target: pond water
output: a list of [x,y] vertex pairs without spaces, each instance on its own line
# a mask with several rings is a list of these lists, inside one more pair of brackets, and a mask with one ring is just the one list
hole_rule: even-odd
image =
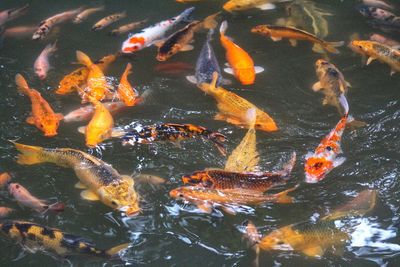
[[[256,64],[266,69],[263,73],[258,74],[254,86],[243,86],[231,76],[233,83],[224,87],[247,99],[270,114],[278,124],[279,131],[272,133],[257,131],[257,147],[261,157],[261,169],[277,171],[293,150],[297,152],[298,159],[290,180],[282,189],[301,184],[291,195],[297,200],[292,204],[265,204],[251,208],[234,216],[217,209],[210,214],[201,213],[195,206],[170,198],[169,191],[182,185],[182,175],[207,168],[223,168],[226,160],[211,143],[197,139],[182,142],[179,147],[169,143],[129,146],[122,146],[118,139],[107,140],[99,149],[87,149],[83,135],[76,130],[83,123],[61,123],[58,136],[45,138],[39,130],[25,122],[31,110],[29,99],[18,93],[13,79],[17,73],[22,73],[32,88],[36,88],[55,110],[64,114],[81,106],[78,95],[59,96],[54,93],[60,80],[67,74],[77,68],[75,50],[83,51],[95,59],[118,51],[127,35],[113,37],[108,35],[109,30],[128,22],[148,19],[146,26],[177,15],[191,5],[196,7],[191,17],[199,19],[221,10],[224,1],[208,0],[185,4],[169,0],[137,0],[133,1],[104,1],[105,11],[94,14],[81,24],[62,23],[44,40],[34,41],[29,38],[6,38],[0,52],[0,86],[2,94],[0,101],[0,165],[3,171],[15,172],[15,180],[29,189],[32,194],[50,202],[58,200],[66,204],[65,212],[58,214],[37,214],[28,209],[19,207],[6,190],[0,191],[0,205],[16,209],[9,219],[29,221],[52,227],[90,239],[100,247],[105,248],[128,242],[132,244],[123,256],[124,264],[75,256],[69,263],[42,253],[31,254],[6,239],[1,239],[0,266],[52,266],[56,265],[97,266],[131,265],[138,266],[250,266],[255,256],[242,239],[241,227],[244,221],[251,219],[263,234],[286,225],[318,217],[345,203],[364,189],[375,189],[379,193],[376,207],[363,218],[356,218],[350,222],[354,238],[345,245],[342,255],[328,253],[317,259],[292,251],[274,251],[261,253],[260,266],[400,266],[400,239],[397,234],[399,221],[400,107],[399,74],[391,75],[388,65],[375,62],[368,66],[360,65],[360,57],[345,46],[339,48],[340,54],[330,56],[331,61],[340,69],[352,86],[348,93],[351,115],[369,125],[356,129],[348,129],[343,133],[342,146],[346,160],[318,184],[304,184],[304,159],[307,152],[312,151],[337,123],[340,117],[335,107],[321,105],[322,95],[311,90],[311,85],[317,81],[314,64],[322,55],[313,52],[309,43],[301,42],[294,48],[285,40],[278,42],[251,33],[249,29],[259,24],[274,24],[278,18],[287,17],[284,3],[277,4],[277,9],[264,11],[256,9],[222,15],[229,23],[227,35],[248,51]],[[133,72],[129,79],[140,93],[150,89],[150,94],[144,103],[113,116],[117,127],[134,123],[147,124],[162,123],[193,123],[219,131],[228,137],[227,148],[230,153],[247,132],[226,122],[212,120],[217,110],[214,98],[205,95],[184,78],[195,70],[179,71],[173,74],[157,71],[156,46],[137,52],[133,57],[119,57],[106,74],[118,80],[128,61],[133,64]],[[88,152],[110,164],[122,174],[148,173],[166,178],[167,183],[159,186],[137,183],[136,188],[141,197],[142,212],[129,220],[99,202],[90,202],[80,198],[80,191],[73,187],[77,180],[73,171],[50,164],[28,166],[18,165],[15,160],[17,153],[9,139],[23,143],[46,147],[68,147]],[[320,0],[315,2],[319,9],[333,15],[324,17],[328,23],[329,33],[325,40],[349,42],[351,34],[358,33],[362,38],[380,30],[372,27],[355,9],[356,1]],[[34,25],[55,14],[84,5],[95,5],[94,1],[55,1],[31,0],[28,13],[10,22],[7,26]],[[33,63],[45,45],[57,40],[58,50],[50,60],[52,67],[46,80],[40,81],[34,74]],[[193,67],[207,35],[205,31],[195,35],[194,50],[180,53],[172,57],[168,62],[184,62]],[[106,15],[127,10],[128,17],[101,31],[95,32],[89,30],[95,22]],[[216,34],[212,43],[220,65],[225,63],[224,51]],[[0,10],[24,5],[27,1],[1,0]]]

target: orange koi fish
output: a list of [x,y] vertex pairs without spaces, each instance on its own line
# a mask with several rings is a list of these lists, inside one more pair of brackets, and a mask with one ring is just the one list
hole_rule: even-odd
[[128,75],[132,73],[131,72],[132,67],[131,63],[128,63],[124,72],[121,77],[120,83],[118,87],[118,95],[120,100],[125,103],[126,106],[133,106],[137,103],[136,99],[138,95],[137,91],[132,87],[128,80]]
[[0,188],[4,187],[5,186],[10,182],[12,178],[10,174],[7,172],[5,172],[0,174]]
[[329,52],[336,54],[341,53],[335,47],[343,46],[344,42],[341,41],[337,42],[329,42],[325,41],[310,33],[293,27],[280,26],[274,25],[259,25],[252,28],[250,32],[255,33],[265,36],[270,36],[273,41],[279,41],[283,38],[288,38],[292,46],[297,46],[297,40],[309,41],[314,44],[313,51],[319,53]]
[[350,123],[349,122],[347,113],[338,123],[334,129],[324,138],[316,149],[314,153],[308,153],[306,156],[305,168],[306,180],[307,183],[316,183],[324,179],[327,174],[334,168],[341,165],[345,161],[345,157],[336,157],[343,152],[340,145],[342,135],[346,126],[346,123]]
[[8,215],[14,211],[13,209],[6,207],[0,207],[0,218],[4,218],[8,216]]
[[89,57],[81,51],[77,51],[76,54],[78,62],[79,62],[85,66],[89,69],[89,71],[87,79],[88,95],[92,96],[97,100],[102,100],[105,96],[108,91],[108,86],[106,78],[103,72],[97,65],[93,63]]
[[279,130],[275,122],[268,114],[256,107],[256,106],[245,99],[221,87],[216,87],[216,83],[218,78],[218,75],[215,71],[213,75],[213,80],[211,84],[203,83],[198,87],[206,93],[214,97],[217,102],[217,106],[220,112],[215,116],[215,120],[224,120],[235,125],[247,128],[252,127],[250,119],[248,115],[248,110],[255,109],[256,111],[256,120],[253,128],[260,130],[269,132]]
[[80,132],[85,134],[86,142],[86,146],[90,147],[94,147],[105,140],[111,137],[112,133],[112,129],[114,124],[113,118],[109,110],[99,101],[94,97],[88,95],[86,96],[93,105],[95,109],[94,114],[91,120],[87,126],[83,128],[79,128]]
[[225,35],[228,25],[226,21],[223,21],[220,27],[220,41],[222,45],[226,51],[226,58],[231,68],[225,68],[224,71],[235,76],[243,85],[250,85],[254,83],[256,74],[265,70],[261,67],[255,67],[252,59],[249,54],[236,44],[231,41],[232,40]]
[[26,119],[26,122],[35,126],[44,133],[45,136],[50,137],[57,135],[57,130],[59,126],[59,121],[63,119],[63,115],[59,113],[55,113],[46,100],[42,97],[40,93],[34,89],[30,89],[25,79],[21,74],[17,74],[15,79],[18,89],[22,91],[26,95],[30,98],[32,105],[32,115]]
[[[71,93],[75,91],[77,87],[82,87],[86,82],[88,78],[89,70],[87,67],[80,67],[64,77],[60,82],[58,88],[55,92],[56,94],[65,95]],[[110,64],[116,60],[117,56],[112,54],[105,56],[99,60],[94,63],[104,72]]]

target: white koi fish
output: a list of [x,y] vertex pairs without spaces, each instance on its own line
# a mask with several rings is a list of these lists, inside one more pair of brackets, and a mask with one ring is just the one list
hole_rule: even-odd
[[157,41],[163,38],[165,33],[177,24],[188,17],[194,9],[194,7],[191,7],[183,11],[180,15],[179,15],[170,19],[163,21],[144,29],[140,32],[129,36],[129,38],[123,42],[122,48],[122,52],[129,54],[143,49],[152,45]]
[[56,43],[56,42],[53,44],[49,44],[45,47],[36,60],[34,64],[34,70],[36,74],[39,78],[40,80],[44,80],[47,76],[47,74],[50,68],[49,57],[50,56],[57,50]]

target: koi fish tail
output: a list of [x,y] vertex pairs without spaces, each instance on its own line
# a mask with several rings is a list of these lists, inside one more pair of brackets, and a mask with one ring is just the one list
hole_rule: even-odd
[[55,52],[56,50],[57,52],[57,39],[53,44],[49,44],[44,48],[46,49],[44,49],[46,53],[51,54]]
[[274,201],[277,203],[285,204],[289,204],[294,202],[294,198],[290,196],[288,196],[288,192],[289,193],[297,189],[299,185],[295,185],[297,186],[288,189],[279,193],[272,195],[274,196],[276,200]]
[[43,148],[41,147],[35,146],[31,146],[17,143],[13,141],[9,141],[14,144],[16,148],[21,154],[18,155],[17,162],[19,164],[25,165],[29,165],[38,164],[43,162],[47,162],[47,161],[43,156]]
[[336,49],[336,47],[340,47],[344,45],[344,42],[342,41],[338,41],[340,42],[326,42],[322,43],[322,47],[327,51],[335,54],[339,54],[340,53],[338,49]]
[[347,126],[353,129],[358,128],[360,128],[366,126],[367,124],[366,122],[357,120],[351,115],[347,115],[346,126]]
[[339,105],[340,103],[340,108],[339,112],[343,115],[344,114],[348,114],[349,112],[349,105],[347,99],[344,94],[340,94],[339,98],[338,96]]
[[248,123],[248,127],[251,129],[254,129],[255,127],[257,117],[256,110],[255,108],[252,108],[247,110],[246,119]]
[[52,204],[47,207],[46,211],[48,210],[54,212],[63,212],[65,209],[65,204],[60,202],[55,202],[57,203]]
[[216,72],[213,73],[213,78],[210,84],[204,83],[200,84],[199,87],[201,90],[207,94],[212,94],[216,92],[217,90],[216,84],[218,79],[218,73]]
[[224,156],[228,155],[225,147],[223,143],[224,142],[227,140],[226,136],[223,135],[219,133],[215,132],[213,132],[208,136],[210,140],[214,143],[219,152]]
[[258,267],[259,265],[259,252],[260,254],[259,244],[261,239],[261,235],[259,234],[257,229],[254,224],[250,221],[246,220],[243,224],[244,227],[245,225],[245,230],[244,237],[247,241],[248,247],[254,249],[256,256],[252,265]]
[[28,85],[26,80],[25,79],[21,74],[17,74],[15,78],[15,82],[18,88],[18,90],[22,92],[23,94],[28,95],[30,94],[30,89]]
[[176,21],[178,22],[185,21],[183,22],[189,21],[189,17],[195,8],[196,7],[191,7],[186,9],[181,13],[181,14],[176,17],[177,18]]
[[228,27],[228,25],[227,21],[223,21],[221,24],[220,29],[220,31],[219,29],[221,35],[224,36],[226,31]]
[[128,63],[125,70],[123,74],[123,76],[127,77],[128,75],[132,73],[132,64],[130,63]]
[[202,24],[205,29],[215,29],[218,25],[217,17],[222,13],[221,12],[217,12],[217,13],[211,15],[205,18]]
[[84,53],[78,50],[76,52],[76,56],[79,63],[81,63],[81,64],[86,66],[89,67],[93,64],[90,58]]
[[212,37],[214,33],[214,29],[210,29],[208,32],[207,37],[207,42],[211,42],[212,41]]
[[118,258],[120,257],[119,253],[124,250],[125,250],[129,247],[130,243],[125,243],[111,248],[105,251],[105,254],[113,258]]

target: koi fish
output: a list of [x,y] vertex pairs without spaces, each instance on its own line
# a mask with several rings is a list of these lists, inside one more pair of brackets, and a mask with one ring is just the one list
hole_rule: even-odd
[[214,71],[218,73],[217,87],[221,84],[226,84],[226,85],[232,82],[223,78],[221,74],[221,70],[219,66],[218,61],[216,57],[213,49],[211,45],[211,41],[214,30],[210,29],[207,36],[207,39],[202,48],[196,63],[195,71],[195,75],[187,76],[186,77],[189,82],[199,85],[203,83],[211,83]]
[[121,49],[122,53],[133,53],[137,51],[141,50],[152,45],[157,41],[163,38],[166,32],[171,29],[176,25],[183,20],[187,19],[187,17],[194,11],[194,6],[185,10],[179,15],[168,20],[163,21],[144,29],[138,33],[130,35],[127,40],[124,41]]
[[0,174],[0,188],[2,188],[7,185],[8,185],[12,178],[10,174],[7,172],[5,172]]
[[306,160],[305,165],[306,183],[316,183],[324,179],[327,174],[334,168],[339,166],[344,163],[346,159],[343,157],[337,157],[338,155],[343,153],[340,145],[341,139],[343,133],[347,123],[349,122],[347,113],[338,123],[335,127],[321,142],[316,149],[314,153],[308,153],[305,158]]
[[397,72],[400,72],[400,51],[388,46],[375,41],[359,40],[353,40],[349,46],[353,51],[362,55],[363,57],[368,56],[368,60],[366,61],[366,65],[368,65],[374,60],[379,60],[380,62],[388,64],[391,68],[391,75]]
[[224,170],[213,170],[197,171],[189,175],[183,176],[182,180],[184,184],[194,185],[211,189],[241,189],[255,191],[264,192],[275,186],[285,184],[288,180],[288,178],[294,166],[296,159],[296,155],[294,152],[291,159],[281,171],[273,172],[232,172]]
[[106,205],[115,209],[120,210],[125,212],[127,216],[132,216],[136,214],[140,211],[139,202],[139,198],[134,189],[134,180],[129,176],[125,175],[121,175],[109,164],[91,155],[78,150],[67,148],[46,148],[35,146],[31,146],[12,142],[20,153],[16,163],[24,165],[31,165],[49,162],[62,167],[72,168],[80,181],[75,187],[86,190],[81,192],[81,197],[87,200],[94,201],[99,200]]
[[11,220],[9,221],[4,221],[0,223],[0,232],[13,241],[20,243],[23,247],[28,248],[29,252],[43,251],[64,257],[71,255],[84,255],[108,259],[117,256],[122,251],[128,248],[129,244],[123,244],[107,250],[99,249],[90,241],[82,237],[62,232],[61,230],[29,222]]
[[322,90],[325,95],[325,97],[322,103],[324,105],[328,104],[336,107],[341,115],[347,114],[349,111],[349,106],[346,97],[348,90],[348,86],[352,86],[345,79],[343,75],[336,66],[324,59],[320,59],[315,62],[316,73],[318,77],[319,81],[314,84],[312,88],[315,92]]
[[193,41],[194,34],[202,29],[213,29],[219,24],[216,20],[220,13],[220,12],[214,14],[209,16],[202,21],[194,21],[190,23],[183,28],[174,33],[168,37],[160,44],[157,45],[159,46],[158,53],[156,59],[159,61],[165,61],[177,53],[181,51],[188,51],[193,50],[193,46],[189,44]]
[[4,25],[4,24],[21,16],[25,14],[28,10],[29,4],[27,4],[19,8],[13,8],[1,11],[0,12],[0,26]]
[[382,0],[362,0],[362,2],[363,4],[368,6],[375,7],[388,10],[394,10],[395,8],[394,6]]
[[86,20],[89,16],[97,12],[104,11],[105,8],[103,4],[102,6],[91,8],[86,9],[84,10],[80,13],[74,18],[73,23],[77,24],[81,23]]
[[4,33],[4,37],[7,38],[7,37],[14,38],[23,38],[29,36],[30,36],[35,32],[37,27],[35,26],[15,26],[17,27],[13,27],[5,29]]
[[42,80],[46,79],[49,68],[50,70],[49,58],[56,50],[57,52],[56,42],[53,44],[48,44],[41,53],[36,60],[34,64],[34,68],[36,75],[40,78],[38,79]]
[[8,215],[14,211],[13,209],[6,207],[0,207],[0,218],[4,218],[9,216]]
[[258,267],[258,258],[260,250],[269,251],[273,250],[284,251],[293,251],[300,252],[311,257],[322,257],[327,250],[334,250],[342,248],[351,237],[346,228],[341,228],[337,225],[335,220],[345,218],[351,216],[362,216],[374,208],[376,200],[376,191],[370,190],[365,190],[359,194],[352,200],[332,212],[331,215],[326,216],[316,221],[309,221],[301,222],[285,226],[271,232],[263,237],[261,237],[253,223],[248,221],[243,224],[246,228],[245,235],[249,241],[250,245],[255,249],[257,256],[255,262]]
[[99,101],[95,98],[91,96],[87,96],[87,97],[94,107],[94,113],[92,118],[86,127],[80,127],[79,130],[80,132],[85,134],[86,145],[91,148],[96,147],[98,144],[111,137],[113,125],[114,125],[114,121],[112,116],[108,109]]
[[10,183],[8,186],[9,193],[15,198],[18,203],[22,205],[32,209],[40,213],[44,213],[47,211],[60,212],[64,211],[65,207],[66,206],[62,203],[58,203],[58,202],[51,205],[46,204],[45,202],[31,195],[29,191],[21,185],[17,183]]
[[35,33],[33,34],[32,39],[35,40],[44,39],[49,33],[54,26],[65,22],[71,20],[78,14],[82,11],[82,7],[75,9],[66,11],[55,15],[40,22],[39,27]]
[[89,57],[84,53],[80,51],[76,51],[76,55],[78,62],[87,67],[89,70],[87,78],[87,85],[88,89],[87,96],[93,96],[96,100],[102,100],[108,92],[108,86],[106,78],[103,72],[100,67],[93,63]]
[[146,19],[139,21],[130,23],[119,27],[119,28],[113,30],[109,33],[111,36],[115,36],[125,34],[137,28],[147,22],[147,19]]
[[388,37],[384,36],[380,34],[374,33],[375,34],[371,34],[369,38],[370,41],[375,41],[383,44],[393,48],[398,49],[400,48],[400,42],[399,42]]
[[232,42],[230,38],[225,35],[228,25],[226,21],[223,21],[220,27],[220,39],[221,45],[225,48],[226,52],[225,56],[230,68],[225,68],[224,71],[235,76],[243,85],[250,85],[254,83],[256,73],[260,73],[265,70],[261,67],[255,67],[252,59],[248,53],[236,44]]
[[395,14],[391,12],[384,9],[363,5],[361,5],[357,7],[357,8],[361,15],[362,15],[367,18],[372,19],[374,19],[380,21],[385,21],[392,20],[397,17],[396,16]]
[[256,109],[252,109],[247,111],[248,118],[249,124],[249,129],[238,146],[234,149],[228,158],[226,162],[224,170],[230,172],[235,172],[239,173],[248,172],[255,172],[259,170],[258,164],[260,159],[259,154],[257,150],[256,143],[256,132],[255,128],[256,118]]
[[108,16],[102,19],[93,25],[92,30],[93,31],[98,31],[108,26],[113,23],[122,19],[126,17],[127,15],[126,11],[125,11],[121,13],[116,13]]
[[137,102],[138,95],[137,91],[133,88],[128,80],[128,75],[132,73],[131,72],[132,67],[131,63],[128,63],[124,72],[121,77],[120,84],[119,84],[117,92],[120,100],[125,103],[126,106],[134,106]]
[[27,123],[35,126],[44,133],[45,136],[50,137],[57,135],[57,130],[59,125],[59,121],[62,120],[62,114],[58,113],[55,113],[51,107],[46,100],[42,97],[40,93],[34,89],[29,88],[28,84],[24,78],[21,74],[17,74],[15,80],[17,86],[20,91],[24,94],[29,97],[32,104],[32,115],[26,119]]
[[259,205],[267,202],[282,203],[286,204],[294,202],[292,198],[286,194],[296,189],[292,188],[276,194],[265,195],[260,192],[249,190],[240,189],[228,190],[219,190],[194,186],[178,187],[177,189],[170,190],[170,197],[178,200],[182,200],[193,203],[201,210],[207,213],[211,213],[213,208],[220,207],[226,212],[230,214],[236,214],[237,208],[244,205]]
[[[79,122],[86,121],[90,120],[93,116],[95,110],[94,106],[90,104],[91,105],[84,106],[70,112],[63,117],[63,121],[68,123],[69,122]],[[126,109],[126,107],[125,103],[119,101],[117,102],[106,102],[101,104],[105,107],[105,108],[109,110],[110,114],[114,115],[115,114],[125,109]],[[135,104],[139,103],[141,99],[139,98]]]
[[200,89],[206,93],[214,97],[217,102],[217,108],[219,109],[219,113],[213,118],[216,120],[224,120],[232,124],[243,127],[248,128],[249,124],[247,113],[248,110],[252,109],[256,109],[256,118],[255,129],[269,132],[278,130],[277,126],[273,119],[266,113],[256,107],[256,106],[245,99],[221,87],[216,87],[216,83],[219,75],[215,72],[213,76],[213,80],[210,84],[204,83],[199,86]]
[[335,48],[341,46],[345,43],[343,41],[337,42],[329,42],[325,41],[310,33],[293,27],[289,27],[272,25],[259,25],[252,28],[250,32],[265,36],[270,36],[273,41],[279,41],[283,38],[288,38],[291,45],[296,46],[298,40],[308,41],[314,44],[313,51],[319,53],[324,53],[324,51],[336,54],[341,53]]
[[154,67],[154,71],[165,74],[172,75],[181,75],[182,73],[186,73],[193,70],[193,66],[190,64],[183,62],[178,62],[180,61],[176,62],[169,62],[158,64]]
[[[75,70],[66,76],[60,81],[58,89],[54,92],[57,94],[63,95],[71,93],[76,91],[77,87],[82,87],[86,82],[88,78],[89,70],[87,67],[82,67]],[[105,72],[107,68],[110,64],[116,60],[116,55],[110,54],[94,62],[100,69],[101,71]]]
[[122,145],[148,144],[154,142],[163,141],[167,141],[178,142],[183,140],[188,139],[199,137],[210,140],[213,142],[221,154],[226,155],[226,151],[223,144],[226,140],[226,136],[223,135],[217,132],[214,132],[204,127],[191,124],[180,124],[166,123],[168,124],[163,124],[139,127],[134,128],[136,129],[128,130],[122,138]]
[[242,11],[250,9],[257,8],[261,10],[268,10],[275,9],[276,7],[274,3],[281,2],[286,2],[291,0],[230,0],[224,4],[223,9],[229,12],[240,11]]

